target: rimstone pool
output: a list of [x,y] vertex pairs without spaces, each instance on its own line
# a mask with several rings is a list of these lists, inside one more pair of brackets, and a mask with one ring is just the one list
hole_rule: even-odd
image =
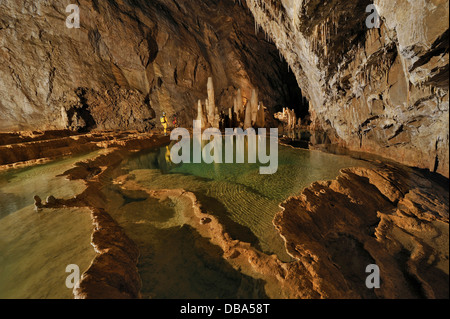
[[91,154],[65,159],[42,165],[0,173],[0,299],[48,299],[73,298],[72,291],[67,288],[65,284],[68,275],[65,271],[68,264],[77,264],[81,271],[85,271],[95,256],[94,250],[90,243],[90,238],[92,231],[92,223],[89,210],[78,208],[57,209],[39,213],[35,212],[33,197],[37,195],[46,196],[52,195],[61,198],[69,198],[82,192],[86,188],[82,182],[71,182],[58,175],[63,173],[77,162],[93,157],[97,152]]
[[[336,178],[342,168],[357,166],[368,166],[366,162],[343,156],[332,155],[316,151],[296,149],[286,146],[279,146],[278,172],[272,175],[259,175],[260,163],[250,164],[186,164],[174,165],[170,160],[170,146],[155,150],[142,152],[134,155],[124,162],[122,168],[128,172],[129,177],[144,188],[149,190],[168,189],[182,189],[194,193],[206,212],[216,217],[234,239],[249,243],[254,247],[267,254],[275,254],[282,262],[289,262],[293,259],[287,254],[284,243],[272,223],[275,214],[280,211],[279,204],[290,196],[298,194],[306,187],[317,180],[327,180]],[[170,202],[162,203],[142,195],[125,195],[116,193],[120,206],[114,203],[109,212],[125,229],[130,237],[139,245],[142,255],[138,266],[143,283],[143,295],[147,297],[160,298],[257,298],[264,297],[263,283],[234,271],[220,258],[220,250],[210,244],[193,229],[185,224],[181,215]]]
[[[233,239],[248,243],[257,249],[269,255],[274,254],[283,262],[289,262],[293,259],[287,254],[284,243],[272,223],[275,214],[280,211],[279,203],[298,193],[315,181],[335,179],[342,168],[370,165],[365,162],[353,158],[279,145],[278,172],[272,175],[259,175],[260,164],[184,164],[174,165],[170,160],[170,146],[145,151],[130,155],[117,170],[117,174],[126,175],[143,188],[148,190],[181,189],[194,193],[206,212],[216,217]],[[0,298],[73,298],[72,291],[65,287],[65,267],[70,264],[77,264],[83,272],[96,254],[90,245],[92,226],[88,210],[76,209],[46,210],[38,214],[34,211],[33,196],[37,194],[42,196],[53,195],[60,198],[69,198],[83,191],[83,183],[57,177],[78,161],[92,157],[97,154],[89,154],[82,157],[66,159],[47,164],[0,174],[1,189],[0,244]],[[111,178],[102,182],[106,184],[103,190],[108,199],[108,212],[139,247],[140,253],[138,268],[142,283],[142,297],[150,298],[267,298],[263,280],[246,275],[231,267],[222,256],[223,252],[186,223],[178,207],[171,201],[159,201],[140,192],[127,192],[114,185]]]

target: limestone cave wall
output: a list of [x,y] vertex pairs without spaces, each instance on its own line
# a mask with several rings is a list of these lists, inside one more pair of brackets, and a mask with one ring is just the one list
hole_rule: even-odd
[[258,89],[260,98],[270,110],[295,103],[300,92],[294,75],[288,72],[288,66],[281,58],[274,44],[266,40],[263,33],[256,34],[254,20],[248,10],[231,0],[218,1],[212,0],[189,1],[185,0],[110,0],[106,1],[90,0],[73,1],[80,7],[80,29],[68,29],[65,22],[70,13],[65,12],[68,3],[54,0],[0,0],[0,130],[49,130],[54,129],[97,130],[148,130],[158,124],[158,117],[165,111],[170,118],[176,114],[181,125],[191,125],[197,114],[197,100],[207,98],[207,78],[214,77],[217,105],[222,109],[233,107],[233,97],[237,88],[242,88],[243,96],[250,99],[252,88]]
[[198,99],[206,99],[207,78],[212,75],[215,83],[217,105],[222,109],[232,107],[235,90],[242,87],[244,97],[250,98],[252,88],[258,89],[260,98],[271,112],[280,111],[282,107],[293,108],[303,93],[310,103],[313,129],[324,131],[331,142],[355,150],[374,153],[412,166],[424,168],[449,177],[448,60],[448,0],[374,0],[381,21],[380,28],[368,28],[366,7],[373,2],[368,0],[247,0],[243,1],[227,0],[108,0],[76,0],[81,10],[81,29],[68,29],[65,25],[67,3],[50,0],[5,0],[0,3],[0,131],[47,129],[99,130],[130,129],[147,130],[158,124],[158,117],[164,110],[171,116],[177,114],[181,125],[188,125],[196,116]]
[[[261,28],[276,45],[291,67],[303,92],[310,101],[314,128],[325,131],[332,142],[354,150],[374,153],[412,166],[424,168],[449,176],[449,139],[448,54],[449,2],[444,0],[422,0],[418,1],[396,0],[332,0],[328,1],[308,0],[246,0],[247,4]],[[380,28],[369,28],[365,21],[374,22],[370,16],[375,11],[365,10],[371,4],[375,5],[376,11],[380,18]]]

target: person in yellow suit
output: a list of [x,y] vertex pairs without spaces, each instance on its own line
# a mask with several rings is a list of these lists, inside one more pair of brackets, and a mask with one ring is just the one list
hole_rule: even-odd
[[164,129],[164,135],[167,136],[168,121],[166,115],[165,111],[160,119]]
[[170,150],[169,146],[166,146],[166,150],[165,157],[166,163],[171,164],[171,157]]

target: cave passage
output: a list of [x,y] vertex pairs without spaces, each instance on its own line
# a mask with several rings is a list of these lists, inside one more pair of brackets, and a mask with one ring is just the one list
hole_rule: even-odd
[[[0,298],[168,298],[339,298],[448,298],[449,270],[449,122],[448,118],[449,0],[394,1],[390,0],[241,0],[80,0],[69,6],[63,1],[0,0]],[[84,275],[78,288],[68,289],[65,268],[75,263]],[[382,287],[372,290],[365,281],[367,265],[381,269]],[[175,137],[182,131],[181,147],[196,159],[177,164]],[[218,143],[230,127],[243,143]],[[182,143],[192,133],[195,146]],[[218,160],[220,149],[226,160]],[[258,137],[249,136],[257,129]]]

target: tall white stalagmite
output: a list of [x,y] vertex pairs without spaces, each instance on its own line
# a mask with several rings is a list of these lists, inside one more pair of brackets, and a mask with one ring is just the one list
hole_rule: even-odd
[[235,97],[233,101],[234,105],[233,103],[233,111],[237,116],[239,113],[237,99],[237,97]]
[[245,130],[252,127],[252,108],[250,103],[247,103],[246,109],[245,111],[245,115],[244,128]]
[[215,112],[216,108],[215,103],[215,99],[214,86],[212,77],[210,77],[209,76],[207,85],[208,101],[208,110],[207,108],[208,116],[208,120],[210,124],[213,124],[215,117]]
[[253,89],[252,92],[251,101],[250,99],[251,113],[251,118],[252,124],[256,124],[258,112],[258,95],[256,89]]
[[232,127],[233,117],[233,109],[231,108],[229,108],[229,112],[228,115],[229,119],[229,123],[230,127]]

